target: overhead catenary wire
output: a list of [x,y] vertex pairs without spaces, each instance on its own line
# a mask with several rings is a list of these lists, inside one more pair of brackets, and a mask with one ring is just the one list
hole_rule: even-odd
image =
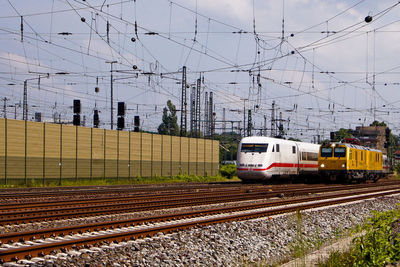
[[[86,34],[98,32],[98,36],[91,40],[95,42],[99,39],[105,43],[109,42],[112,47],[109,53],[103,53],[99,50],[81,45],[75,31],[71,37],[60,38],[50,30],[50,33],[42,33],[39,29],[34,29],[46,40],[51,40],[51,44],[43,40],[30,29],[24,32],[24,43],[23,47],[25,58],[33,61],[27,60],[23,63],[32,70],[39,67],[48,67],[49,71],[55,73],[56,69],[70,73],[66,78],[67,82],[75,75],[82,84],[84,95],[91,94],[88,90],[95,78],[99,76],[103,79],[110,73],[104,70],[100,62],[109,59],[109,54],[113,58],[121,58],[120,68],[130,68],[137,63],[142,72],[138,72],[140,82],[135,80],[116,82],[124,88],[130,85],[136,85],[142,84],[142,92],[136,90],[130,94],[133,101],[140,94],[145,94],[153,92],[173,98],[174,79],[178,76],[173,72],[178,68],[172,68],[164,61],[159,59],[160,55],[156,53],[153,47],[143,39],[146,33],[153,32],[159,34],[152,36],[159,41],[163,39],[168,40],[171,46],[178,46],[184,49],[190,49],[190,45],[181,41],[181,37],[177,36],[178,31],[171,31],[172,22],[177,16],[178,12],[171,13],[169,17],[170,25],[169,30],[163,31],[155,27],[147,27],[143,24],[133,23],[127,20],[122,8],[122,4],[136,6],[135,11],[139,7],[137,1],[122,1],[106,1],[103,8],[99,5],[95,10],[91,7],[82,6],[78,1],[74,2],[74,8],[84,11],[88,14],[98,13],[95,26],[92,19],[87,27],[87,31],[81,33],[82,37]],[[318,94],[327,90],[333,90],[347,87],[356,90],[363,90],[367,88],[357,79],[343,79],[338,76],[344,73],[350,74],[349,71],[334,70],[335,74],[321,73],[327,69],[319,67],[315,60],[310,60],[308,55],[304,53],[309,49],[319,49],[337,42],[353,38],[359,33],[366,34],[361,28],[341,31],[348,34],[336,39],[332,38],[327,42],[323,41],[314,46],[300,51],[293,56],[290,52],[290,45],[284,33],[285,41],[278,47],[269,40],[263,38],[269,38],[259,34],[267,31],[257,30],[257,36],[255,44],[256,50],[250,49],[256,53],[255,59],[245,64],[239,53],[240,43],[235,52],[229,57],[215,49],[213,33],[223,32],[237,36],[238,33],[229,33],[229,30],[223,31],[212,30],[218,24],[239,33],[238,39],[247,42],[247,33],[239,27],[236,28],[228,23],[223,24],[214,18],[201,14],[198,9],[183,8],[171,1],[166,2],[171,7],[187,11],[197,21],[196,26],[200,26],[200,20],[208,20],[208,28],[206,32],[207,39],[199,35],[203,33],[196,27],[187,33],[196,37],[196,45],[193,46],[192,55],[187,57],[187,63],[195,56],[201,55],[200,59],[195,60],[197,67],[189,68],[187,73],[196,77],[200,73],[208,73],[212,75],[220,73],[232,74],[236,77],[225,82],[221,81],[206,80],[207,85],[220,97],[225,100],[231,89],[235,88],[237,95],[230,98],[235,106],[234,99],[242,96],[240,85],[243,79],[243,74],[247,75],[250,71],[252,79],[256,77],[256,73],[260,71],[260,78],[264,80],[263,82],[273,88],[279,88],[284,87],[286,92],[292,91],[285,96],[273,89],[268,91],[268,95],[263,96],[261,100],[265,107],[271,99],[282,99],[282,107],[294,105],[292,99],[306,95],[311,95],[313,100],[319,99]],[[54,52],[55,47],[61,48],[72,53],[79,54],[84,66],[74,58],[69,58]],[[105,17],[110,17],[110,30],[107,35],[95,27],[102,25]],[[130,40],[130,29],[134,29],[136,24],[136,33],[139,40],[131,44],[131,48],[125,46],[126,42]],[[155,62],[159,62],[162,70],[152,71],[151,75],[141,75]],[[74,68],[61,69],[58,64],[63,61],[71,63],[76,70],[81,69],[83,71],[70,71]],[[315,90],[311,94],[305,90],[310,81],[308,75],[312,70],[313,76],[312,82]],[[316,86],[316,81],[321,85],[325,76],[330,80],[335,81],[327,88]],[[217,63],[216,67],[204,68],[201,62],[208,62],[211,57]],[[42,64],[43,60],[49,55],[53,56],[52,63],[47,66]],[[373,78],[375,87],[383,82],[376,80],[382,70],[377,70]],[[379,96],[379,91],[375,90],[376,101],[386,103],[384,95]],[[104,8],[108,5],[118,7],[120,13],[113,13],[110,9]],[[20,83],[24,78],[16,73],[14,83]],[[47,13],[52,15],[60,13],[58,7]],[[133,52],[137,60],[131,60],[135,57],[124,58],[126,54]],[[63,93],[64,89],[61,85],[54,93]],[[36,48],[37,57],[31,53],[31,47]],[[281,80],[274,79],[277,71],[281,75]],[[92,67],[89,62],[93,61],[97,62],[98,67]],[[20,32],[12,31],[14,36],[19,38]],[[281,30],[286,32],[283,17]],[[300,67],[297,63],[300,59],[305,63]],[[388,79],[387,84],[393,87],[394,83]],[[323,97],[319,100],[323,102],[331,100]],[[46,84],[42,85],[43,91],[47,92]],[[36,58],[40,58],[40,65],[35,63]],[[150,84],[146,84],[147,77],[152,80]],[[322,106],[318,101],[314,101],[316,106]],[[359,107],[350,110],[357,113]],[[390,71],[380,75],[391,75]],[[237,85],[228,84],[233,80]],[[317,111],[311,116],[318,117]],[[67,8],[65,12],[71,12],[72,9]],[[228,97],[224,103],[231,102]],[[30,14],[20,13],[25,17]],[[83,99],[90,101],[90,96]],[[293,125],[301,124],[293,121]],[[258,94],[256,89],[252,94]],[[207,42],[210,36],[211,43]],[[364,2],[359,0],[356,4]],[[355,71],[352,75],[358,75]],[[7,75],[14,73],[10,71]],[[312,124],[316,122],[309,120]],[[302,33],[309,33],[308,30]],[[250,85],[254,86],[251,80]],[[141,8],[144,3],[140,3]],[[137,21],[136,14],[134,20]],[[374,15],[374,19],[379,18]],[[123,78],[122,74],[119,78]]]

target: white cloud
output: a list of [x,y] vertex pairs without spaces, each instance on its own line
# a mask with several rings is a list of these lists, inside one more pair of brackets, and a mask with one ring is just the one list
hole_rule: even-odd
[[243,22],[247,22],[252,17],[253,9],[251,0],[202,0],[197,2],[198,8],[206,11],[210,11],[214,13],[219,13],[220,15],[229,16],[235,19],[237,19]]
[[38,72],[45,73],[49,72],[49,70],[48,66],[44,65],[43,62],[37,62],[39,61],[33,59],[29,59],[23,56],[13,53],[1,52],[0,54],[0,58],[4,63],[9,64],[10,64],[10,67],[19,72]]

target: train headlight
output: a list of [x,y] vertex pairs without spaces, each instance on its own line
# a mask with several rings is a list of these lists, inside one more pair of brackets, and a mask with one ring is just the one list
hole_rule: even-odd
[[325,166],[322,162],[321,167],[322,168],[326,167]]
[[341,167],[344,168],[347,166],[344,164],[343,163]]

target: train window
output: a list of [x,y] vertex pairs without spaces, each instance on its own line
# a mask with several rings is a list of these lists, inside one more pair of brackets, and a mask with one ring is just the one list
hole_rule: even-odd
[[268,145],[269,144],[255,144],[254,147],[254,152],[263,153],[267,151]]
[[318,161],[318,153],[316,153],[308,152],[307,155],[307,160],[312,161]]
[[330,147],[322,147],[321,150],[321,157],[332,157],[332,153],[333,149]]
[[296,152],[296,147],[294,146],[292,146],[292,153],[295,154]]
[[241,148],[241,152],[247,153],[248,152],[253,152],[254,146],[254,144],[242,144]]
[[266,152],[268,147],[268,144],[242,144],[241,148],[241,152],[246,153],[252,153],[257,152],[259,153]]
[[334,150],[334,157],[345,157],[346,155],[346,148],[344,147],[335,147]]
[[280,149],[279,144],[276,144],[276,152],[280,152]]

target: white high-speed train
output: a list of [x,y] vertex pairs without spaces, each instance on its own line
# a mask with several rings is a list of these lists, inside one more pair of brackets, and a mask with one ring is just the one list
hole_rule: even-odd
[[292,141],[281,139],[266,137],[254,136],[252,137],[246,137],[242,139],[239,145],[237,159],[237,174],[240,179],[245,181],[254,180],[265,180],[269,179],[273,176],[293,176],[303,174],[318,174],[318,155],[320,145],[316,144]]

